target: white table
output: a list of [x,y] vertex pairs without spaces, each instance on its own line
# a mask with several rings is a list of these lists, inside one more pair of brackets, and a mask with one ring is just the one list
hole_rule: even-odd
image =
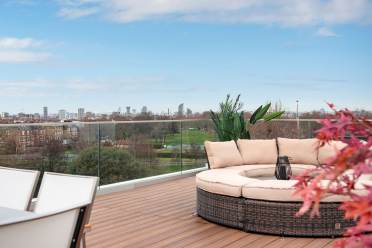
[[18,210],[0,206],[0,225],[2,224],[15,222],[29,218],[36,215],[35,213],[26,211]]

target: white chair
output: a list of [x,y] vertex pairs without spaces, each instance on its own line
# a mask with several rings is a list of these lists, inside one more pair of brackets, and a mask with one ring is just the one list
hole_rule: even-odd
[[73,240],[79,248],[81,240],[85,246],[85,235],[84,228],[87,224],[89,220],[91,211],[97,188],[99,180],[99,177],[93,177],[74,175],[61,174],[48,172],[45,172],[40,187],[38,196],[33,211],[38,214],[44,214],[53,211],[59,211],[70,208],[72,206],[82,205],[87,204],[79,210],[80,211],[76,226],[76,231]]
[[89,206],[89,202],[85,204],[72,207],[65,210],[43,214],[38,214],[30,215],[24,218],[2,223],[0,221],[0,246],[8,248],[34,247],[43,248],[58,248],[79,247],[77,242],[74,240],[78,231],[77,227],[81,218],[81,210]]
[[0,167],[0,206],[20,210],[28,210],[30,206],[31,202],[38,180],[40,172],[36,171],[17,169],[5,167]]

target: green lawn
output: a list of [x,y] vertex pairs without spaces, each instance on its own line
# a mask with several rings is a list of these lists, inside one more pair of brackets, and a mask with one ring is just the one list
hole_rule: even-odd
[[[189,129],[187,130],[183,130],[182,133],[182,143],[185,144],[196,144],[201,145],[203,144],[205,140],[214,140],[215,136],[211,133],[195,129]],[[180,133],[178,134],[169,134],[166,136],[165,143],[167,145],[179,145],[181,142],[181,135]]]

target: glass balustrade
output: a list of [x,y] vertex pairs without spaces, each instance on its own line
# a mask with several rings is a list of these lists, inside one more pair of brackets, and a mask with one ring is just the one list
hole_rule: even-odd
[[[91,122],[82,122],[0,125],[0,166],[12,167],[64,173],[99,176],[101,185],[108,184],[175,172],[182,172],[192,169],[205,167],[207,162],[203,144],[205,140],[217,140],[211,120],[172,120],[169,121]],[[251,137],[257,139],[263,139],[279,137],[298,138],[307,138],[314,137],[314,132],[321,126],[314,120],[276,120],[269,122],[261,122],[251,128]]]

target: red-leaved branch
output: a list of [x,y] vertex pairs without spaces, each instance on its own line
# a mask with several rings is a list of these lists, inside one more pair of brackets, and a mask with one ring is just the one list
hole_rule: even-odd
[[315,169],[308,170],[296,178],[298,182],[296,185],[296,193],[303,198],[303,205],[296,215],[302,215],[308,211],[311,211],[311,216],[319,215],[319,205],[322,198],[326,193],[331,193],[345,196],[349,200],[345,201],[340,205],[340,209],[345,210],[345,218],[356,220],[357,226],[348,229],[345,233],[345,238],[334,243],[334,247],[372,247],[372,184],[362,183],[363,193],[356,193],[356,185],[361,175],[372,174],[372,123],[367,119],[355,116],[349,109],[337,110],[333,104],[328,104],[334,113],[321,121],[322,126],[317,132],[317,138],[320,140],[321,146],[333,140],[341,141],[345,143],[345,147],[337,152],[336,156],[330,158],[326,164],[322,165]]

